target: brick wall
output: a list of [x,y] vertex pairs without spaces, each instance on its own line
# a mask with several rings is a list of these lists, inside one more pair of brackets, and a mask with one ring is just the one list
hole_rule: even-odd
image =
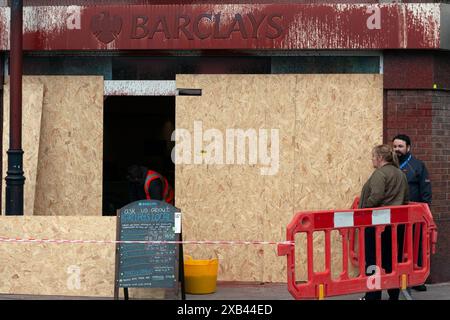
[[432,146],[433,150],[430,164],[433,168],[433,174],[432,178],[433,184],[433,209],[438,219],[450,219],[450,186],[449,182],[450,166],[450,92],[446,91],[438,91],[433,95],[432,124]]
[[406,134],[412,139],[412,153],[418,158],[428,163],[432,160],[432,115],[433,91],[413,90],[387,90],[386,100],[384,138],[385,143],[390,143],[394,136],[401,133]]
[[432,186],[433,188],[433,201],[432,210],[435,216],[439,234],[438,239],[437,253],[432,257],[430,282],[445,282],[450,281],[450,184],[449,180],[450,168],[450,91],[438,91],[433,95],[432,124],[432,139],[433,149],[431,162],[430,164],[433,168]]
[[450,185],[449,181],[450,167],[450,91],[428,90],[386,90],[385,94],[384,127],[384,142],[389,143],[396,134],[403,133],[409,135],[412,141],[412,153],[426,164],[432,182],[433,200],[431,209],[438,227],[439,236],[437,252],[432,258],[430,282],[441,282],[450,281],[450,235]]

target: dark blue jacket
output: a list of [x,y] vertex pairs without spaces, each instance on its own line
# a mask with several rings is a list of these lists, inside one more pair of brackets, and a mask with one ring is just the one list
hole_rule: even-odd
[[428,172],[423,162],[417,159],[412,155],[411,158],[404,168],[401,170],[406,174],[409,187],[409,200],[415,202],[424,202],[430,204],[432,200],[432,196],[431,183],[428,174]]

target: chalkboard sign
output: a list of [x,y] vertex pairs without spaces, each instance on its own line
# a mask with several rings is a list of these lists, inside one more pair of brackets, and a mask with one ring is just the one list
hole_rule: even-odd
[[[178,284],[179,250],[179,244],[134,244],[121,243],[116,246],[116,284],[115,297],[119,288],[129,288],[133,287],[148,288],[177,288]],[[179,241],[181,230],[181,214],[179,209],[165,202],[154,200],[139,200],[124,207],[118,212],[117,223],[117,239],[121,241]]]

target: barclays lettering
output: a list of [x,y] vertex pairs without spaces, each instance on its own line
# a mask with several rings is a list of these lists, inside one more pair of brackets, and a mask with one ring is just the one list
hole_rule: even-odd
[[130,39],[153,39],[157,34],[165,38],[163,39],[172,39],[203,40],[208,39],[215,40],[228,39],[237,36],[243,39],[255,39],[259,38],[276,39],[283,35],[285,29],[283,26],[283,15],[274,13],[268,15],[264,14],[256,15],[252,13],[244,14],[234,14],[234,16],[225,16],[220,13],[216,14],[208,13],[202,13],[195,16],[180,14],[172,16],[159,15],[153,17],[145,15],[133,15],[132,19]]

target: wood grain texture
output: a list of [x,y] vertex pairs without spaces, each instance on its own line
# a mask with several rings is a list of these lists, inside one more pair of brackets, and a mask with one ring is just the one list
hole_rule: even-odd
[[[112,298],[114,294],[115,256],[115,244],[61,244],[49,243],[45,244],[29,243],[1,243],[0,248],[0,278],[0,294],[17,294],[61,296],[79,296]],[[108,241],[115,240],[116,234],[116,217],[74,216],[2,216],[0,220],[0,235],[4,237],[21,238],[77,240],[103,240]],[[173,293],[163,289],[151,288],[129,288],[130,299],[162,299]],[[123,298],[123,289],[119,289],[119,296]]]
[[[29,84],[25,83],[23,87],[22,104],[22,147],[24,151],[23,160],[23,165],[24,175],[26,179],[24,187],[24,215],[32,215],[34,211],[34,203],[36,188],[36,183],[40,137],[43,96],[43,84]],[[10,143],[9,139],[10,133],[10,100],[9,79],[6,79],[6,83],[4,86],[4,92],[3,101],[4,105],[3,118],[3,154],[2,201],[2,213],[4,216],[6,204],[6,184],[5,179],[7,172],[8,157],[7,152]]]
[[[177,87],[202,88],[202,97],[176,97],[176,127],[193,131],[194,121],[201,121],[205,130],[214,128],[224,133],[227,128],[278,129],[280,142],[280,165],[277,174],[262,176],[258,170],[261,165],[207,165],[177,164],[176,169],[176,204],[183,211],[184,237],[188,240],[254,240],[285,241],[285,229],[296,211],[348,208],[372,171],[370,158],[372,146],[382,142],[382,79],[380,75],[334,74],[327,75],[177,75]],[[276,256],[276,247],[263,246],[243,247],[207,246],[186,246],[187,252],[198,259],[216,255],[220,257],[219,280],[286,282],[286,260]],[[317,235],[313,238],[316,245],[315,264],[320,265],[323,261],[323,237]],[[333,258],[333,275],[340,271],[342,259],[337,253]],[[333,251],[337,251],[342,245],[340,235],[332,234]],[[305,267],[298,277],[306,272]],[[300,257],[301,264],[306,262]]]
[[102,215],[102,172],[103,150],[103,78],[98,76],[32,76],[24,78],[24,84],[39,84],[44,86],[44,96],[40,136],[34,215]]

